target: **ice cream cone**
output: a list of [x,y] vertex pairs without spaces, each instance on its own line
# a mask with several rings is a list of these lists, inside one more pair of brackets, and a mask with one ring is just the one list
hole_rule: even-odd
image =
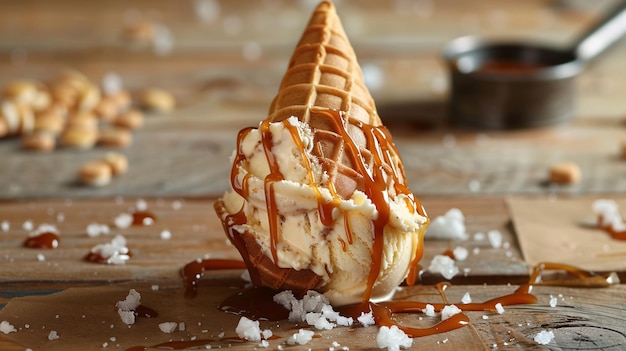
[[[381,262],[387,239],[382,237],[391,213],[389,198],[404,197],[401,206],[411,203],[413,207],[407,211],[424,219],[421,205],[417,205],[408,190],[401,160],[388,132],[383,126],[370,93],[365,85],[361,69],[332,2],[323,0],[316,8],[293,54],[277,94],[270,107],[268,117],[259,128],[263,140],[252,145],[273,144],[275,136],[285,131],[298,139],[305,133],[310,149],[300,162],[309,167],[307,180],[299,180],[315,194],[317,205],[305,215],[295,214],[304,224],[301,229],[319,241],[333,231],[341,232],[342,237],[337,238],[328,254],[334,267],[314,270],[302,266],[291,268],[283,262],[282,267],[278,262],[277,243],[262,237],[259,231],[249,232],[246,227],[267,228],[274,239],[280,236],[275,228],[283,226],[287,215],[277,210],[273,191],[274,178],[288,180],[275,170],[257,182],[260,186],[256,194],[265,191],[266,214],[259,220],[259,209],[248,208],[248,213],[244,215],[245,202],[251,203],[260,201],[248,199],[249,170],[242,170],[240,163],[250,165],[256,162],[244,158],[240,138],[231,176],[231,183],[245,199],[240,211],[230,200],[230,209],[222,198],[214,205],[229,237],[241,254],[250,272],[254,284],[267,286],[279,290],[289,289],[301,294],[310,289],[334,289],[341,284],[329,284],[329,275],[341,276],[359,287],[346,289],[352,294],[363,286],[363,275],[368,283],[364,297],[369,298],[373,290],[378,296],[389,291],[377,292],[377,284],[396,286],[408,273],[409,261],[415,263],[417,243],[423,234],[417,230],[422,222],[409,229],[407,245],[398,249],[402,268],[385,275],[381,269]],[[365,204],[377,215],[358,213],[347,208],[365,198]],[[340,270],[350,265],[341,256],[346,252],[359,268],[356,277]],[[264,145],[265,151],[264,162],[278,169],[280,161],[270,160],[274,145]],[[297,243],[282,254],[289,256],[294,250],[308,251]],[[282,126],[282,132],[269,132],[269,123]],[[304,141],[296,139],[298,153],[304,154]],[[361,226],[366,233],[352,233],[352,226]],[[311,162],[321,169],[317,177],[313,175]],[[340,224],[335,223],[336,209],[341,212]],[[296,123],[305,126],[306,132],[296,131]],[[356,249],[346,248],[354,242]],[[247,223],[249,214],[254,224]],[[316,247],[312,251],[327,249]]]

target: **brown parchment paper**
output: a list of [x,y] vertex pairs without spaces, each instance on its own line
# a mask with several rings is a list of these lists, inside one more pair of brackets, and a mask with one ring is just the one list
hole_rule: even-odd
[[[552,262],[572,264],[584,269],[596,271],[626,271],[626,241],[615,240],[602,230],[592,227],[595,219],[592,209],[592,203],[601,197],[586,196],[567,198],[537,197],[509,197],[507,201],[523,255],[529,265],[535,265],[541,262]],[[626,211],[626,198],[611,198],[616,201],[622,211]]]

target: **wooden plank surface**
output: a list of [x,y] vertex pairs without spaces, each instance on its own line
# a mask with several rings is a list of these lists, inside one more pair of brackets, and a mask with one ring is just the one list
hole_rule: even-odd
[[[45,281],[53,287],[56,282],[64,286],[70,283],[136,280],[177,280],[181,266],[195,259],[208,256],[214,258],[239,258],[238,253],[228,242],[212,206],[213,200],[209,198],[114,198],[110,199],[74,199],[9,201],[0,204],[0,222],[7,220],[11,228],[6,232],[0,234],[0,246],[3,263],[0,267],[0,280],[3,284],[20,286]],[[459,243],[443,240],[430,240],[422,264],[427,266],[433,256],[459,245],[466,247],[471,253],[477,247],[479,254],[470,254],[467,260],[459,263],[460,269],[468,272],[455,278],[454,282],[498,281],[517,282],[528,274],[528,268],[524,263],[510,223],[509,215],[503,198],[482,198],[438,197],[430,196],[421,199],[430,216],[435,217],[443,214],[453,207],[461,209],[467,217],[466,224],[468,233],[485,232],[495,229],[503,232],[503,241],[509,244],[508,248],[493,249],[486,239],[476,241],[472,239]],[[110,241],[115,234],[121,234],[125,236],[133,256],[127,265],[119,266],[94,264],[81,261],[93,246]],[[50,250],[23,248],[22,243],[32,230],[23,229],[28,221],[35,229],[41,224],[54,224],[60,232],[60,243],[59,248]],[[117,215],[133,213],[138,201],[146,203],[149,212],[158,218],[152,226],[133,226],[127,229],[119,229],[113,224]],[[93,237],[87,236],[87,226],[94,223],[110,226],[110,234]],[[171,232],[171,239],[165,241],[159,234],[164,230]],[[424,280],[440,279],[426,273]],[[39,262],[37,254],[42,254],[46,259]]]

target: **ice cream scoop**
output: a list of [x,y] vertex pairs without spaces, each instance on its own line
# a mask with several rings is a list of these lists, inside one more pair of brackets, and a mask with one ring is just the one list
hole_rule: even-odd
[[268,117],[255,128],[244,129],[239,133],[237,147],[232,158],[231,189],[215,205],[229,238],[242,255],[254,284],[303,293],[310,288],[322,291],[335,305],[387,298],[408,275],[412,283],[415,278],[415,268],[422,255],[423,237],[428,221],[422,206],[408,188],[401,159],[388,131],[382,124],[354,53],[332,3],[324,0],[315,10],[293,54],[277,95],[271,105]]

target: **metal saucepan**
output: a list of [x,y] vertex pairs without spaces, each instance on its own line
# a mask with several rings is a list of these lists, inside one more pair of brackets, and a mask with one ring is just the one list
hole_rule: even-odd
[[444,50],[444,55],[448,65],[451,80],[450,103],[450,117],[452,122],[458,125],[476,128],[503,129],[534,127],[553,124],[568,120],[575,115],[575,90],[574,79],[585,67],[587,63],[619,39],[626,31],[626,2],[621,2],[608,11],[605,18],[579,38],[569,50],[561,50],[530,44],[521,43],[487,42],[475,37],[464,37],[453,40]]

